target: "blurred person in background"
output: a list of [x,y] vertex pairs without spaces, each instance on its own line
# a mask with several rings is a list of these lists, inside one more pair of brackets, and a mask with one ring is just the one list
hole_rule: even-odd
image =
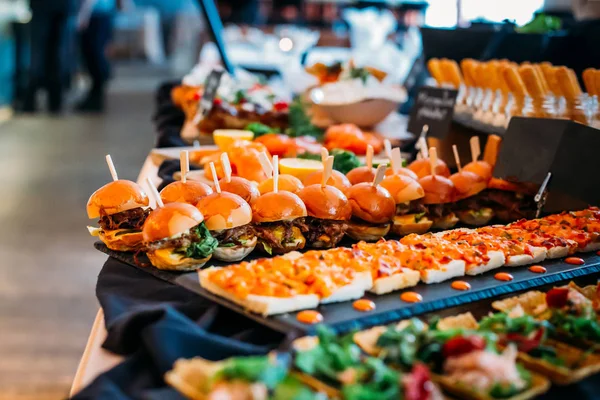
[[111,74],[110,62],[107,57],[106,50],[112,35],[114,16],[117,10],[117,0],[84,0],[78,15],[78,26],[80,33],[80,50],[84,66],[91,79],[91,88],[80,103],[76,107],[76,111],[89,112],[103,112],[105,104],[106,87]]
[[69,55],[70,36],[73,32],[72,27],[75,23],[78,7],[80,0],[31,0],[30,5],[32,16],[30,24],[31,56],[29,76],[24,95],[22,111],[27,112],[37,112],[37,104],[36,99],[39,89],[43,88],[47,89],[48,109],[51,113],[60,113],[63,108],[64,87],[70,71],[68,63],[72,59]]

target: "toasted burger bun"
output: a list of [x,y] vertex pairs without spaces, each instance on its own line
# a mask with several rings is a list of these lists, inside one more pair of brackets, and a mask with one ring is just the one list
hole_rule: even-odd
[[215,259],[221,260],[227,262],[233,262],[240,261],[253,251],[256,246],[257,242],[257,238],[253,236],[244,246],[224,247],[218,247],[214,250],[213,255]]
[[283,220],[293,220],[307,215],[307,210],[302,200],[295,194],[285,191],[279,191],[266,193],[258,198],[252,205],[253,222],[258,223],[273,222]]
[[143,239],[146,243],[169,238],[188,231],[193,227],[203,222],[204,218],[202,213],[195,207],[185,203],[171,203],[155,209],[147,218],[142,229]]
[[482,226],[488,224],[494,215],[494,211],[490,208],[484,207],[477,210],[461,210],[456,212],[458,217],[461,222],[467,225],[474,226]]
[[425,193],[419,182],[404,175],[391,175],[384,178],[381,184],[392,196],[396,204],[404,203],[419,199],[424,197]]
[[429,175],[420,179],[419,182],[426,193],[423,199],[423,204],[441,204],[451,202],[454,200],[455,187],[452,181],[446,177],[434,175]]
[[[333,186],[345,193],[347,189],[352,186],[350,182],[346,176],[337,170],[333,170],[331,176],[325,184]],[[303,182],[304,186],[308,186],[314,184],[321,184],[323,171],[319,170],[314,172],[310,174],[305,178]]]
[[458,217],[452,212],[451,212],[446,215],[445,215],[441,218],[437,218],[433,220],[432,228],[445,230],[453,228],[459,221]]
[[423,234],[427,232],[432,226],[434,222],[426,217],[422,217],[418,222],[415,218],[415,214],[406,214],[408,215],[395,216],[393,220],[392,232],[397,235],[402,236],[415,233],[416,234]]
[[204,183],[190,180],[185,181],[187,182],[176,181],[169,184],[162,189],[160,193],[161,198],[164,204],[176,202],[189,203],[187,204],[196,205],[200,199],[213,193],[213,191],[210,186]]
[[[278,182],[278,190],[286,191],[297,194],[304,186],[300,180],[296,177],[292,175],[286,174],[280,174]],[[258,189],[261,195],[273,191],[273,178],[269,178],[259,184]]]
[[494,178],[494,177],[489,180],[488,184],[488,188],[513,192],[525,194],[530,195],[535,195],[539,189],[538,185],[524,183],[512,182],[499,178]]
[[172,253],[172,249],[160,249],[162,250],[147,252],[147,256],[154,267],[162,270],[185,271],[193,271],[200,268],[210,260],[211,256],[209,256],[203,259],[187,258]]
[[137,232],[115,235],[123,230],[113,230],[109,231],[99,230],[98,237],[110,249],[116,251],[136,251],[142,249],[143,245],[142,241],[143,239],[142,232]]
[[250,204],[256,200],[260,196],[260,192],[254,183],[247,179],[240,177],[231,177],[230,183],[223,179],[222,178],[219,182],[220,187],[222,192],[227,192],[235,194],[241,197],[245,201]]
[[399,168],[395,173],[392,168],[388,168],[385,173],[386,176],[394,175],[395,174],[402,175],[406,176],[415,180],[418,180],[419,178],[416,173],[411,170],[407,168],[401,167],[403,168]]
[[351,184],[354,185],[358,183],[367,182],[372,182],[375,176],[376,170],[375,168],[370,168],[367,166],[362,166],[353,169],[346,174],[346,176]]
[[453,183],[455,187],[455,201],[467,198],[477,194],[487,188],[487,181],[482,177],[472,172],[467,171],[463,169],[463,170],[452,175],[450,179]]
[[252,210],[248,203],[239,196],[228,192],[222,192],[220,193],[214,193],[201,199],[196,206],[200,211],[204,217],[206,227],[211,231],[229,229],[248,224],[252,222]]
[[306,207],[309,216],[321,219],[340,220],[349,220],[352,214],[352,209],[346,196],[338,189],[332,186],[322,186],[319,184],[313,184],[304,188],[298,192],[298,195],[304,203]]
[[[427,159],[416,160],[407,167],[416,174],[419,179],[431,174],[431,168],[430,161],[427,157]],[[450,171],[445,162],[438,158],[437,163],[435,169],[436,175],[446,177],[450,177]]]
[[471,162],[465,165],[461,170],[474,173],[482,177],[487,182],[492,176],[492,166],[488,162],[480,160],[481,161],[477,161]]
[[393,198],[387,190],[379,185],[374,187],[370,184],[365,182],[352,186],[347,192],[347,196],[352,209],[352,215],[357,217],[365,221],[375,224],[384,224],[391,221],[395,214],[396,208],[396,204]]
[[106,184],[94,192],[90,197],[87,204],[87,208],[88,218],[92,219],[99,218],[101,214],[106,215],[110,215],[140,207],[147,207],[149,204],[149,199],[141,187],[134,182],[127,180],[117,180]]
[[351,220],[348,224],[346,234],[353,239],[359,241],[370,241],[368,242],[376,241],[388,234],[390,230],[391,224],[370,225],[368,224],[357,222]]

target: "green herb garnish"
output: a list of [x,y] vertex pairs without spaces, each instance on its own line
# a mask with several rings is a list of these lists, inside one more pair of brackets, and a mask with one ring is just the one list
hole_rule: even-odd
[[180,253],[185,253],[186,258],[203,259],[211,255],[218,246],[218,242],[210,233],[203,222],[190,230],[190,233],[195,235],[201,239],[199,242],[194,242],[188,247],[184,249],[180,249],[175,252]]
[[357,156],[353,152],[345,150],[339,149],[333,149],[330,153],[330,155],[334,156],[333,169],[337,170],[345,175],[351,170],[355,168],[360,166],[361,164]]
[[244,128],[254,133],[254,138],[256,138],[266,134],[273,133],[280,133],[280,129],[278,128],[272,128],[264,124],[256,122],[254,122],[249,124]]

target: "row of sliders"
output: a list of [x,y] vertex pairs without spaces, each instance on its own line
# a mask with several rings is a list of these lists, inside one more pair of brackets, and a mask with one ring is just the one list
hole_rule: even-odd
[[[399,240],[382,240],[376,243],[359,242],[352,247],[309,251],[303,254],[295,252],[268,259],[260,259],[220,268],[208,268],[199,272],[201,287],[259,314],[269,315],[316,307],[320,304],[359,298],[367,291],[382,294],[414,286],[420,282],[435,283],[466,275],[477,275],[503,266],[514,267],[538,263],[548,258],[559,258],[579,252],[600,250],[600,208],[590,208],[580,211],[563,213],[529,221],[525,220],[505,226],[482,227],[475,230],[463,229],[421,235],[411,234]],[[577,263],[584,260],[576,258],[566,261]]]
[[[448,170],[432,147],[430,158],[414,161],[409,168],[403,168],[398,148],[391,150],[392,168],[379,167],[379,173],[369,165],[360,172],[368,178],[361,181],[350,171],[357,183],[352,186],[344,175],[332,169],[333,158],[324,151],[323,158],[324,169],[308,176],[303,183],[291,175],[278,175],[277,155],[272,162],[263,152],[261,162],[268,179],[257,185],[243,178],[232,176],[226,153],[222,154],[221,163],[226,176],[220,180],[214,175],[214,187],[186,179],[189,163],[187,152],[182,152],[182,180],[167,185],[160,193],[160,199],[167,207],[151,215],[149,199],[140,186],[130,181],[118,179],[112,161],[107,157],[114,180],[92,194],[87,206],[89,218],[99,218],[99,228],[90,228],[90,232],[101,239],[113,251],[146,251],[153,265],[159,268],[181,270],[200,268],[210,257],[225,261],[240,261],[257,247],[268,254],[280,254],[309,247],[320,249],[335,247],[345,235],[357,240],[376,241],[391,232],[397,235],[427,232],[430,228],[445,229],[453,227],[460,219],[467,224],[480,225],[487,223],[493,214],[490,208],[473,206],[467,200],[486,188],[491,169],[488,163],[475,160],[459,172],[447,178]],[[170,219],[182,213],[187,215],[186,223],[174,224]],[[426,176],[427,165],[432,174]]]

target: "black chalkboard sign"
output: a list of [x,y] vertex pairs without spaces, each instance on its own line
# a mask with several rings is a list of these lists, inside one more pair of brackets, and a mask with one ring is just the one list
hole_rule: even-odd
[[455,102],[458,93],[455,89],[439,88],[424,86],[419,91],[416,97],[414,105],[410,114],[407,131],[416,135],[420,135],[424,125],[429,125],[428,135],[436,138],[443,139],[447,136],[452,121]]
[[578,209],[591,205],[600,205],[600,177],[598,166],[600,162],[600,131],[591,127],[567,120],[534,118],[513,117],[506,131],[494,171],[494,176],[512,181],[540,185],[550,171],[552,175],[548,188],[548,197],[543,212],[550,213],[573,209]]
[[220,84],[221,78],[224,72],[223,70],[212,70],[208,76],[205,82],[202,97],[200,101],[199,106],[203,116],[205,116],[209,113],[212,108],[215,97],[217,93],[218,88]]

